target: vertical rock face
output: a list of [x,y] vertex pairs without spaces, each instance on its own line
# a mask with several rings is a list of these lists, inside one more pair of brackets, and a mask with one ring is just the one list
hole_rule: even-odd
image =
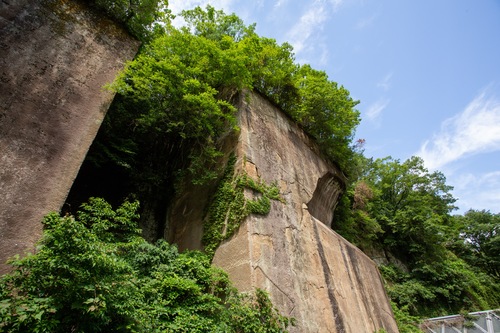
[[273,201],[270,213],[265,216],[252,215],[247,218],[236,233],[219,247],[214,258],[214,264],[226,270],[232,280],[242,292],[260,288],[269,292],[274,303],[283,314],[297,318],[297,327],[291,329],[292,332],[372,333],[382,328],[389,332],[398,332],[377,266],[358,249],[331,230],[332,212],[344,187],[345,178],[337,168],[322,159],[315,144],[292,122],[274,106],[256,94],[251,94],[240,101],[240,135],[236,150],[240,168],[253,177],[259,177],[269,183],[278,182],[285,202]]
[[0,2],[0,263],[0,274],[7,270],[5,260],[13,255],[32,250],[34,244],[39,238],[42,230],[41,219],[48,211],[60,209],[91,143],[94,138],[111,100],[112,94],[103,90],[103,85],[112,81],[125,62],[133,57],[139,44],[112,22],[88,10],[84,2],[73,0],[10,0]]

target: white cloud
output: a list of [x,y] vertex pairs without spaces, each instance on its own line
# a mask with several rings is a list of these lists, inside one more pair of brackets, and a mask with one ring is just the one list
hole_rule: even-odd
[[362,30],[372,25],[374,21],[377,16],[377,14],[374,14],[370,16],[370,17],[358,20],[357,24],[356,22],[356,27],[358,30]]
[[274,8],[278,8],[283,6],[287,4],[286,3],[290,0],[277,0],[274,6]]
[[480,153],[496,151],[500,150],[500,100],[493,96],[489,96],[486,90],[480,94],[459,114],[444,121],[441,127],[441,131],[430,140],[426,141],[421,147],[417,155],[421,156],[425,161],[426,165],[429,169],[438,169],[447,164],[468,156]]
[[389,99],[381,98],[369,106],[366,111],[366,115],[369,120],[374,121],[379,118],[382,112],[388,105],[390,101]]
[[307,10],[300,18],[297,23],[293,26],[287,34],[288,38],[293,46],[296,53],[300,53],[306,46],[307,42],[311,42],[310,37],[316,30],[320,30],[324,21],[326,20],[327,16],[327,11],[323,3],[319,2],[314,2],[314,5]]
[[332,9],[334,12],[337,11],[342,4],[344,0],[328,0],[328,1],[332,7]]
[[500,210],[500,171],[491,172],[478,175],[469,173],[461,174],[455,177],[451,177],[447,180],[454,185],[454,189],[453,194],[458,200],[455,204],[460,207],[460,211],[457,213],[465,213],[467,210],[472,209],[480,210],[485,209],[497,214]]
[[333,12],[336,12],[343,2],[343,0],[315,0],[300,17],[297,22],[288,32],[286,38],[294,48],[295,54],[305,50],[316,47],[318,38],[312,38],[314,34],[323,30],[324,24]]
[[327,46],[325,43],[321,43],[319,46],[321,53],[320,51],[321,56],[319,60],[319,64],[322,66],[326,66],[328,64],[329,60],[329,51]]
[[383,89],[381,90],[388,91],[391,87],[391,81],[393,74],[394,73],[390,72],[380,81],[377,83],[377,87]]

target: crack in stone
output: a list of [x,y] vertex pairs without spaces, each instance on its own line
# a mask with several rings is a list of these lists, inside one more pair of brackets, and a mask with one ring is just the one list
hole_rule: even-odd
[[295,302],[293,298],[288,295],[284,290],[279,287],[279,285],[274,282],[271,278],[263,269],[260,265],[256,265],[252,267],[255,270],[260,270],[265,277],[266,277],[268,281],[272,283],[281,293],[287,297],[294,306],[295,309]]
[[334,319],[336,328],[338,333],[346,333],[344,319],[340,311],[338,302],[334,294],[336,290],[334,283],[330,275],[330,270],[325,254],[324,250],[316,223],[312,220],[313,224],[314,233],[318,247],[318,253],[320,257],[324,276],[327,287],[328,295],[333,312]]

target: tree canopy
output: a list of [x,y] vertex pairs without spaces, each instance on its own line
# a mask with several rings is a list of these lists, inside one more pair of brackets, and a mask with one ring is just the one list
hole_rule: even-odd
[[164,220],[160,207],[164,206],[180,177],[189,176],[195,184],[205,184],[221,175],[224,167],[220,162],[222,144],[227,136],[238,132],[237,120],[236,97],[248,90],[258,91],[277,105],[319,142],[326,156],[341,166],[346,174],[352,169],[354,152],[351,144],[355,128],[359,122],[359,113],[355,108],[357,102],[353,100],[346,89],[329,79],[325,72],[312,69],[309,65],[300,65],[295,62],[292,48],[288,43],[279,44],[273,39],[256,35],[254,25],[246,25],[234,14],[228,15],[208,5],[204,10],[200,7],[181,13],[188,25],[181,28],[165,25],[164,30],[145,43],[136,57],[109,87],[118,94],[87,157],[98,169],[113,165],[114,173],[125,173],[132,184],[127,188],[137,195],[145,207],[154,206],[156,221]]
[[496,278],[500,278],[500,214],[494,214],[489,211],[483,210],[469,210],[463,215],[459,215],[455,216],[456,228],[455,250],[469,263],[480,267]]
[[326,153],[346,168],[349,163],[353,132],[359,121],[359,114],[354,108],[357,103],[351,99],[347,90],[329,79],[324,72],[314,70],[308,65],[295,64],[291,46],[287,44],[279,45],[275,40],[258,36],[252,26],[245,26],[241,20],[233,14],[229,16],[207,5],[206,10],[199,8],[181,13],[189,25],[180,29],[169,27],[168,32],[145,45],[141,53],[127,68],[112,86],[124,99],[124,107],[129,110],[129,116],[137,127],[137,131],[149,131],[153,137],[162,134],[164,141],[188,143],[193,149],[191,157],[206,156],[216,156],[217,142],[227,131],[236,128],[236,110],[232,105],[231,97],[245,89],[255,89],[268,97],[300,124],[311,135],[320,142]]

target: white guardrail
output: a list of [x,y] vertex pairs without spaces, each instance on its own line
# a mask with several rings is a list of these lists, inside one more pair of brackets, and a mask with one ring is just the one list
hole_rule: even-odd
[[492,310],[469,313],[468,315],[454,315],[427,319],[419,326],[425,333],[500,333],[500,309],[497,310]]

